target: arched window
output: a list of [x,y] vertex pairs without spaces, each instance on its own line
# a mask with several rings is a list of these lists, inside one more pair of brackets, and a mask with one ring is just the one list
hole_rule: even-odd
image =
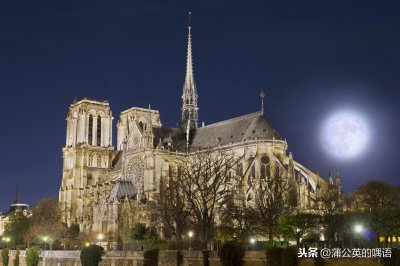
[[277,166],[276,164],[275,169],[275,177],[280,177],[281,173],[281,170],[278,164]]
[[251,180],[251,179],[255,178],[256,174],[255,164],[254,163],[251,167],[250,175],[249,176],[249,180]]
[[92,145],[93,136],[92,132],[93,134],[93,116],[91,115],[89,115],[89,119],[88,132],[88,144],[91,145]]
[[97,146],[101,146],[101,118],[102,117],[98,116],[97,121]]
[[89,160],[88,164],[89,166],[93,166],[93,156],[91,153],[89,156]]
[[260,173],[260,177],[261,179],[265,179],[271,176],[270,173],[270,160],[268,156],[264,155],[263,157],[262,155],[260,162],[261,160],[260,168],[261,166]]

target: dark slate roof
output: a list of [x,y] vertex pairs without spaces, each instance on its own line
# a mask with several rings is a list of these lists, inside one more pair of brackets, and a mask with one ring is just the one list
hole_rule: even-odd
[[235,143],[239,143],[246,140],[257,139],[270,140],[274,139],[279,140],[283,139],[271,125],[264,115],[260,112],[257,112],[246,115],[230,119],[198,128],[191,144],[191,149],[202,149],[222,145],[226,145]]
[[122,152],[123,151],[117,151],[117,154],[116,152],[115,156],[112,161],[112,166],[114,169],[118,169],[121,168]]
[[172,142],[172,146],[171,150],[173,151],[177,150],[178,151],[185,151],[186,147],[186,139],[185,134],[182,128],[172,128],[161,126],[163,127],[153,127],[154,139],[154,147],[157,147],[161,139],[162,144],[166,149],[168,146],[168,142]]
[[[278,140],[282,140],[282,138],[276,130],[271,125],[265,116],[260,112],[256,112],[254,113],[248,114],[198,128],[191,142],[190,149],[192,150],[209,148],[221,145],[227,145],[253,139],[270,140],[274,139]],[[159,147],[160,139],[164,148],[168,150],[168,142],[172,144],[171,150],[183,152],[186,151],[186,134],[182,128],[158,127],[153,127],[154,139],[153,148]],[[120,165],[121,158],[120,154],[117,154],[112,162],[115,169]]]
[[130,199],[136,199],[137,191],[137,189],[131,181],[123,180],[119,180],[116,184],[112,189],[108,195],[107,194],[106,200],[109,201],[125,199],[127,197]]

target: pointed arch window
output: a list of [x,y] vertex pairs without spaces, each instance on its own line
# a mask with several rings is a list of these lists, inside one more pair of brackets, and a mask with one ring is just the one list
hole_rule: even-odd
[[254,163],[251,167],[251,169],[249,177],[250,180],[255,178],[256,174],[256,170],[255,165]]
[[279,166],[280,165],[276,165],[275,170],[275,177],[280,177],[282,171],[281,170]]
[[265,156],[262,156],[260,161],[261,163],[260,168],[260,178],[263,179],[269,178],[271,176],[270,171],[270,158],[268,156],[264,155]]
[[92,145],[93,135],[93,116],[91,115],[89,115],[89,119],[88,132],[88,144],[91,145]]
[[97,146],[101,146],[101,116],[98,116],[97,121]]

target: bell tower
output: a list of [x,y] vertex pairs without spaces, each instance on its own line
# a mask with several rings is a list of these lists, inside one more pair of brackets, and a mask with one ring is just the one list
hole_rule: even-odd
[[64,222],[69,225],[75,222],[79,222],[79,217],[82,216],[79,200],[79,194],[82,189],[102,181],[111,167],[111,161],[113,156],[112,135],[112,122],[113,118],[108,101],[98,101],[85,98],[71,103],[67,117],[66,145],[63,149],[63,175],[62,182],[59,193],[59,200],[64,210]]

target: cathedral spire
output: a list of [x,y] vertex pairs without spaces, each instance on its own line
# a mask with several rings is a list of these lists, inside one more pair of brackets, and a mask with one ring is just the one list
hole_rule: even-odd
[[264,114],[264,99],[266,95],[265,95],[264,91],[261,91],[260,95],[261,99],[261,114]]
[[187,55],[186,73],[185,80],[183,88],[182,101],[182,126],[186,132],[191,131],[197,129],[198,125],[198,120],[197,93],[196,86],[194,80],[193,68],[192,53],[191,28],[191,12],[189,12],[188,40]]
[[18,204],[19,202],[18,191],[18,187],[16,187],[15,196],[14,200],[14,204]]

